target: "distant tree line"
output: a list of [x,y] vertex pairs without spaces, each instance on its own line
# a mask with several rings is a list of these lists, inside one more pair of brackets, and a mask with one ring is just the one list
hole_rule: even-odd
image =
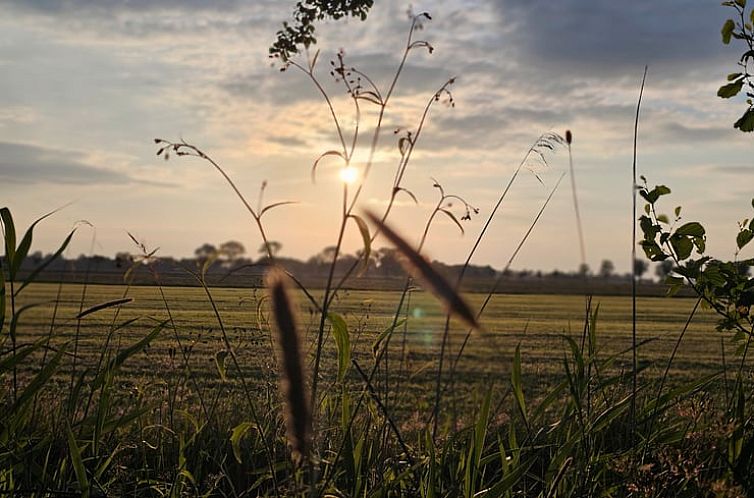
[[[276,241],[270,241],[260,246],[252,257],[241,242],[231,240],[217,245],[206,242],[195,249],[193,258],[181,258],[125,252],[119,252],[112,258],[100,255],[81,255],[76,258],[60,258],[49,265],[46,271],[48,278],[54,278],[55,273],[74,271],[111,274],[113,279],[129,270],[147,265],[160,274],[173,274],[177,272],[200,273],[218,278],[229,278],[233,275],[261,275],[270,261],[270,255],[291,273],[303,278],[326,276],[335,256],[335,246],[328,246],[304,261],[279,255],[283,245]],[[606,281],[625,281],[631,278],[631,273],[621,274],[616,272],[614,263],[606,258],[601,263],[596,273],[583,263],[576,271],[506,270],[504,276],[510,279],[579,279],[588,278]],[[405,276],[395,249],[384,247],[373,251],[370,255],[365,274],[367,278],[401,278]],[[500,275],[499,271],[488,265],[472,265],[464,272],[468,280],[493,278]],[[343,275],[362,260],[362,255],[359,250],[356,254],[339,254],[335,271],[336,275]],[[451,265],[433,260],[432,265],[450,278],[460,272],[462,265]],[[30,255],[23,270],[31,270],[50,256],[38,251]],[[672,271],[672,262],[666,261],[655,266],[655,274],[662,282]],[[634,263],[636,274],[641,281],[649,270],[649,262],[638,259]]]

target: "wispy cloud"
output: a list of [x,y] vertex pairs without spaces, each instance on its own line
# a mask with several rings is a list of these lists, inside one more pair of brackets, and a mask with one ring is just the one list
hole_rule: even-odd
[[27,185],[34,184],[67,184],[80,186],[95,185],[115,185],[144,184],[165,186],[165,183],[133,178],[127,174],[91,165],[87,163],[85,154],[33,145],[17,143],[0,142],[0,181],[15,184]]

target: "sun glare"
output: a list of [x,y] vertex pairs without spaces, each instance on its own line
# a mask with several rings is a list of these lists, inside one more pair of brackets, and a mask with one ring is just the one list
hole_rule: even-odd
[[349,184],[353,184],[357,180],[358,176],[358,170],[352,166],[348,166],[341,169],[339,173],[340,178],[344,183]]

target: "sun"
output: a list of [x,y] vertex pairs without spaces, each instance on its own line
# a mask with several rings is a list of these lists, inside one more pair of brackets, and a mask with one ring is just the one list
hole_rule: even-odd
[[357,180],[358,176],[358,171],[354,166],[348,166],[341,169],[339,173],[339,176],[342,181],[347,184],[353,184]]

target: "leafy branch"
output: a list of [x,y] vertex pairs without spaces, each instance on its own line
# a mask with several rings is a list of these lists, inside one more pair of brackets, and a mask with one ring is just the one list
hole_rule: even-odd
[[741,117],[734,123],[734,127],[743,132],[754,132],[754,82],[752,78],[754,69],[750,70],[750,64],[754,64],[754,9],[750,9],[747,16],[746,6],[747,0],[722,1],[723,6],[730,7],[736,11],[736,19],[729,19],[725,21],[721,30],[722,42],[727,45],[731,43],[731,39],[741,40],[745,46],[745,51],[737,63],[740,68],[738,72],[731,73],[727,77],[727,83],[719,88],[717,95],[726,99],[734,97],[744,90],[747,97],[746,101],[748,108]]
[[643,215],[638,219],[644,238],[640,244],[649,259],[656,262],[671,260],[675,266],[665,282],[669,284],[669,293],[674,294],[686,283],[721,317],[717,325],[718,330],[735,330],[737,338],[744,338],[751,335],[754,328],[754,316],[751,309],[754,304],[754,279],[748,275],[754,263],[754,259],[737,260],[740,251],[754,239],[754,219],[745,219],[738,223],[739,229],[736,239],[736,257],[730,261],[716,259],[706,254],[706,229],[698,222],[681,223],[681,206],[675,207],[673,220],[667,214],[658,214],[657,205],[660,198],[672,192],[667,186],[661,185],[649,189],[646,180],[642,175],[643,186],[639,186],[639,193],[646,202]]

